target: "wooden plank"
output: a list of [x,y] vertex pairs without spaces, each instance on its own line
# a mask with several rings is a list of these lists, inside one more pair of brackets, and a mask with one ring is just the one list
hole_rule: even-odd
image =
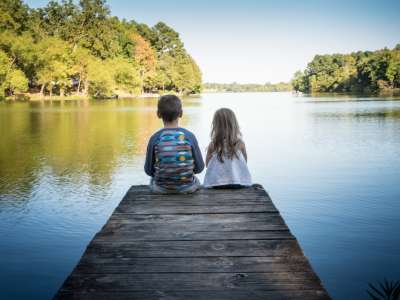
[[234,203],[226,203],[219,205],[217,205],[214,200],[212,204],[208,205],[196,203],[192,205],[186,201],[183,205],[167,203],[160,201],[155,202],[124,204],[119,205],[115,211],[115,213],[150,214],[185,214],[208,213],[237,213],[260,212],[271,213],[278,212],[274,205],[262,203],[262,204],[257,203],[253,204],[247,202],[244,206],[242,200]]
[[61,300],[96,300],[101,299],[107,300],[111,299],[126,300],[130,300],[135,299],[140,300],[144,299],[151,300],[158,300],[162,299],[175,300],[212,300],[216,299],[221,300],[280,300],[297,300],[301,299],[314,300],[330,300],[324,289],[313,289],[311,290],[278,290],[274,291],[260,290],[236,290],[233,294],[231,290],[205,290],[175,291],[165,291],[161,290],[145,291],[128,291],[124,292],[118,291],[107,292],[96,290],[88,292],[89,291],[78,291],[74,292],[68,291],[61,291],[57,298]]
[[284,290],[320,289],[319,280],[314,273],[308,272],[257,273],[221,273],[143,273],[139,274],[135,273],[115,274],[72,274],[67,280],[65,284],[65,289],[94,290],[100,289],[103,291],[134,291],[157,290],[167,290],[182,291],[194,289],[198,290],[243,289]]
[[[261,185],[254,184],[252,187],[245,188],[233,190],[231,189],[201,189],[196,192],[195,195],[210,194],[214,195],[227,194],[233,194],[231,193],[239,194],[254,195],[252,194],[264,195],[269,198],[269,195]],[[155,194],[151,192],[148,185],[134,185],[127,191],[127,195],[151,195],[162,196],[171,197],[169,196],[186,197],[188,194],[171,194],[163,195]],[[189,195],[192,196],[193,194]]]
[[263,190],[259,190],[252,188],[248,188],[236,190],[221,190],[203,189],[193,194],[188,195],[186,194],[170,194],[162,195],[153,193],[147,188],[142,189],[133,189],[127,192],[123,199],[123,202],[128,201],[155,201],[159,200],[166,201],[185,201],[189,198],[197,201],[210,200],[214,199],[219,200],[251,200],[271,201],[269,195]]
[[132,231],[120,230],[121,229],[113,230],[103,230],[94,237],[98,241],[129,241],[152,240],[223,240],[258,239],[272,239],[276,240],[287,239],[295,239],[288,229],[281,230],[259,231],[252,230],[246,231],[190,231],[186,228],[181,227],[181,230],[160,229],[155,231],[137,230],[132,235]]
[[[257,200],[268,201],[272,201],[267,196],[263,194],[258,192],[254,193],[248,193],[238,192],[232,193],[220,193],[219,194],[213,193],[196,193],[191,195],[190,198],[198,201],[207,200],[217,199],[224,200],[249,200],[249,198]],[[189,198],[187,195],[171,194],[162,195],[149,193],[147,194],[133,194],[127,193],[123,199],[125,201],[151,201],[152,199],[156,200],[167,201],[184,201]]]
[[151,201],[157,201],[174,202],[181,203],[187,200],[191,200],[197,202],[207,201],[209,202],[214,201],[225,202],[234,200],[238,201],[239,200],[245,203],[248,201],[257,201],[261,203],[267,202],[271,201],[264,197],[266,196],[256,194],[252,195],[245,195],[240,193],[222,194],[218,195],[210,194],[195,194],[191,196],[183,195],[167,195],[165,196],[148,194],[150,195],[128,195],[123,199],[123,203],[127,202],[138,201],[148,202]]
[[267,222],[274,225],[280,225],[285,224],[280,214],[274,213],[214,213],[210,214],[132,214],[128,215],[114,214],[110,217],[109,222],[111,224],[136,224],[161,223],[165,226],[189,223],[194,224],[198,223],[215,224],[227,224],[247,222]]
[[216,256],[275,256],[302,255],[302,252],[296,240],[231,240],[209,241],[137,241],[127,242],[123,241],[117,242],[108,242],[93,240],[87,249],[85,255],[90,256],[105,257],[193,257]]
[[[218,209],[222,212],[228,212],[232,209],[246,209],[246,207],[263,206],[266,212],[278,212],[278,211],[272,202],[267,202],[260,200],[245,200],[247,201],[239,200],[205,200],[199,201],[191,199],[187,200],[177,201],[172,200],[168,201],[157,200],[151,201],[123,201],[116,209],[115,213],[134,213],[138,210],[145,209],[150,210],[155,209],[155,211],[150,213],[157,214],[157,210],[166,209],[171,210],[176,207],[184,213],[192,213],[189,211],[185,212],[186,209],[209,210],[203,213],[219,213],[211,209]],[[224,208],[228,209],[226,211],[222,210]]]
[[[188,222],[177,224],[169,224],[168,227],[169,230],[178,232],[195,230],[198,231],[216,231],[220,232],[225,231],[251,231],[253,230],[258,231],[262,230],[267,231],[286,230],[289,228],[284,224],[270,224],[264,221],[255,221],[251,222],[245,222],[228,224],[218,223],[213,224],[201,223],[192,223]],[[119,230],[122,231],[129,231],[133,232],[140,231],[154,231],[161,230],[167,226],[162,224],[159,222],[143,224],[139,223],[129,223],[125,224],[117,223],[112,223],[110,222],[105,225],[102,230],[106,232]]]
[[204,196],[212,196],[219,197],[223,195],[230,195],[235,194],[240,195],[244,195],[256,196],[254,195],[264,196],[269,199],[269,195],[263,190],[259,190],[252,188],[244,188],[242,189],[238,189],[234,191],[231,189],[199,189],[196,193],[190,194],[178,194],[180,193],[162,194],[152,193],[149,189],[128,191],[126,195],[132,196],[136,195],[137,196],[148,196],[165,197],[169,198],[170,197],[183,198],[189,196],[187,195],[199,197]]
[[77,271],[81,274],[98,274],[133,273],[207,273],[234,272],[238,273],[245,272],[265,272],[269,273],[282,272],[300,272],[309,267],[309,263],[304,256],[278,257],[227,257],[223,256],[217,257],[183,257],[145,258],[119,258],[115,257],[109,258],[88,257],[84,256],[77,267]]

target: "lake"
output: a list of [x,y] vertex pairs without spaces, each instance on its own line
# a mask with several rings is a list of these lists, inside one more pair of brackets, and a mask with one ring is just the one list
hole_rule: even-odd
[[[220,93],[184,99],[184,114],[181,124],[197,135],[203,154],[208,143],[212,115],[217,108],[230,106],[236,113],[246,142],[250,168],[254,182],[262,184],[267,190],[329,292],[334,299],[367,299],[368,282],[376,283],[384,278],[400,280],[400,105],[399,98],[357,97],[352,96],[310,97],[296,96],[289,93]],[[143,172],[144,156],[149,136],[162,125],[156,117],[156,98],[110,101],[81,101],[14,103],[0,103],[0,299],[50,299],[78,261],[87,244],[106,221],[129,187],[134,184],[147,184],[149,179]]]

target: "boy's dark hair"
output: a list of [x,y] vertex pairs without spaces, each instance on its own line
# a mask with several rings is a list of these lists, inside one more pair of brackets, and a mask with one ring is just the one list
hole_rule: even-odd
[[177,119],[182,116],[182,105],[181,101],[177,96],[173,95],[164,95],[159,98],[158,105],[158,109],[157,113],[158,117],[162,118],[164,122],[171,122]]

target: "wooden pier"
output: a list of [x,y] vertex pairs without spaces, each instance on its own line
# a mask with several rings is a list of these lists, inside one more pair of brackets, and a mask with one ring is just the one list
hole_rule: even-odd
[[156,195],[151,193],[147,186],[132,186],[108,221],[90,243],[78,264],[57,293],[54,299],[198,299],[217,300],[306,299],[330,299],[326,291],[304,255],[297,241],[288,228],[280,214],[263,188],[259,184],[250,188],[235,190],[202,190],[192,195]]

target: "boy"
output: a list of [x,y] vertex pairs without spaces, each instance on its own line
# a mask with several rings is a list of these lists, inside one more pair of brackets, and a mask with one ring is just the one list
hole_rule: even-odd
[[195,136],[189,131],[183,128],[179,127],[179,120],[182,116],[182,104],[180,99],[174,95],[165,95],[159,98],[158,105],[157,116],[163,120],[164,127],[151,136],[148,144],[144,169],[147,175],[151,176],[150,188],[153,192],[160,193],[192,193],[199,189],[199,182],[197,178],[194,174],[200,173],[204,168],[204,162]]

